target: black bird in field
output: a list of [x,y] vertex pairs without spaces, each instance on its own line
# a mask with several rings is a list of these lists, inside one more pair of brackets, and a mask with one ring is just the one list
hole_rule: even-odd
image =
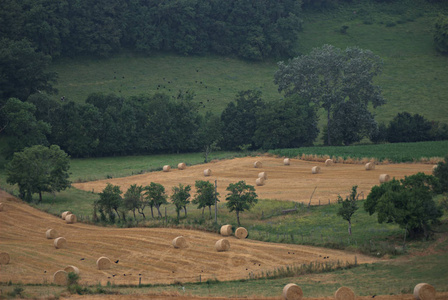
[[126,274],[123,274],[123,276],[126,276]]
[[45,273],[48,271],[44,270],[44,274]]
[[141,274],[137,274],[140,276],[141,276]]
[[376,294],[371,297],[373,298],[377,297],[376,296]]
[[115,277],[116,275],[117,274],[112,274],[112,277]]
[[79,259],[82,261],[86,259],[84,258]]
[[117,264],[119,261],[120,260],[116,260],[115,263]]

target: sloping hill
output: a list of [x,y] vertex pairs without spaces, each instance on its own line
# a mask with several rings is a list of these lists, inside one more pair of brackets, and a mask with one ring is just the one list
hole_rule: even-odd
[[[137,228],[123,229],[93,226],[79,223],[67,224],[61,219],[35,209],[0,190],[0,200],[4,205],[4,210],[0,214],[0,251],[9,253],[11,260],[9,264],[1,266],[0,282],[51,283],[54,272],[70,265],[76,266],[80,269],[81,283],[93,284],[110,282],[117,284],[138,284],[140,276],[142,283],[164,283],[204,281],[217,279],[221,281],[248,278],[250,273],[256,274],[262,271],[272,270],[281,266],[314,262],[354,262],[354,254],[341,251],[294,245],[268,243],[249,240],[239,240],[233,237],[228,237],[231,245],[229,252],[217,252],[214,246],[216,241],[222,237],[217,234],[189,230],[161,228]],[[53,240],[45,238],[45,231],[51,227],[67,240],[67,248],[57,249],[53,246]],[[97,270],[96,261],[100,256],[108,256],[113,262],[111,270]],[[188,247],[184,249],[175,249],[171,244],[173,239],[181,235],[188,240]],[[368,263],[377,261],[377,259],[357,254],[357,263]]]

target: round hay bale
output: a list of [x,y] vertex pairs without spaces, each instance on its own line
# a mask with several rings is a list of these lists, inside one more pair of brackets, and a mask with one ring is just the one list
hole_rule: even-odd
[[65,268],[64,269],[65,272],[69,273],[71,272],[77,274],[78,276],[80,272],[78,268],[74,266],[70,265],[71,266],[68,266]]
[[0,255],[0,265],[5,265],[9,263],[10,259],[10,258],[9,254],[5,252],[1,252]]
[[318,166],[314,166],[312,169],[312,174],[316,174],[320,173],[320,167]]
[[178,165],[178,169],[181,170],[185,170],[186,168],[186,164],[182,162],[183,163],[179,163]]
[[187,243],[186,239],[182,236],[179,236],[174,239],[173,238],[172,244],[174,248],[185,248],[187,247]]
[[212,171],[210,170],[212,169],[205,169],[204,172],[204,176],[211,176]]
[[293,283],[288,283],[290,284],[285,285],[283,289],[282,295],[285,300],[298,300],[302,299],[303,295],[303,292],[301,288],[297,285]]
[[390,180],[390,176],[387,174],[381,174],[379,177],[379,182],[382,183],[388,182]]
[[259,186],[263,186],[265,182],[264,178],[257,178],[256,181],[256,185]]
[[374,170],[375,168],[375,163],[373,162],[368,162],[365,166],[365,170]]
[[268,178],[267,177],[267,173],[265,172],[261,172],[258,174],[258,178],[264,178],[262,179],[267,180]]
[[59,236],[56,230],[55,229],[51,229],[51,228],[47,230],[46,233],[46,238],[49,239],[54,239],[58,237]]
[[290,158],[285,158],[283,161],[284,165],[290,165]]
[[59,237],[54,240],[54,247],[57,249],[66,248],[67,243],[65,238],[63,237]]
[[4,204],[2,203],[0,203],[0,211],[3,211],[4,208]]
[[325,164],[325,166],[332,166],[334,163],[335,162],[331,159],[326,159]]
[[420,283],[416,285],[414,289],[414,298],[417,300],[435,300],[436,298],[436,292],[433,286],[429,284],[425,283]]
[[164,165],[163,168],[163,172],[169,172],[171,168],[169,165]]
[[218,252],[227,251],[230,249],[230,242],[226,239],[220,239],[215,243],[215,247]]
[[244,239],[248,236],[248,232],[244,227],[240,227],[236,229],[235,233],[235,237],[237,237],[239,239]]
[[97,261],[96,263],[99,270],[105,270],[110,269],[111,263],[110,259],[106,257],[100,257]]
[[257,168],[261,168],[262,167],[262,163],[259,161],[255,161],[254,163],[254,167]]
[[66,211],[62,213],[61,216],[64,221],[67,215],[72,214],[70,211]]
[[58,285],[67,285],[68,283],[68,273],[63,270],[59,270],[55,272],[53,276],[53,282]]
[[233,233],[232,226],[232,225],[227,224],[229,225],[223,225],[220,230],[220,234],[223,236],[229,236]]
[[355,300],[355,294],[350,288],[346,287],[340,287],[335,293],[335,300]]
[[70,214],[66,216],[65,219],[67,224],[72,224],[77,222],[77,218],[76,215],[72,214]]

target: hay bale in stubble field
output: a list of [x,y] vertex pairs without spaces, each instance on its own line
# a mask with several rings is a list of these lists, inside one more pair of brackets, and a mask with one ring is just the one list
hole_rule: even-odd
[[283,161],[284,165],[290,165],[290,159],[289,158],[285,158]]
[[221,226],[220,233],[223,236],[229,236],[231,235],[233,231],[232,229],[232,225],[228,225],[230,224]]
[[164,165],[163,168],[163,172],[169,172],[171,168],[169,165]]
[[180,170],[182,170],[186,169],[186,164],[182,162],[183,163],[179,163],[178,165],[178,169]]
[[63,270],[59,270],[55,272],[53,276],[53,282],[58,285],[67,285],[68,281],[68,273]]
[[76,215],[72,214],[68,214],[70,215],[67,215],[65,219],[67,224],[72,224],[77,222],[77,218]]
[[65,238],[63,237],[59,237],[54,240],[54,247],[57,249],[66,248],[67,242]]
[[368,162],[367,164],[366,162],[365,169],[366,170],[374,170],[375,168],[375,163],[373,162]]
[[256,181],[256,185],[259,186],[263,186],[265,182],[264,178],[257,178]]
[[62,219],[65,220],[66,216],[73,213],[69,212],[71,211],[66,211],[62,213],[61,216]]
[[244,239],[248,236],[248,232],[244,227],[240,227],[236,229],[235,233],[235,237],[237,237],[239,239]]
[[262,163],[259,161],[255,161],[254,164],[254,168],[261,168],[262,167]]
[[334,163],[332,159],[326,159],[325,164],[325,166],[332,166]]
[[230,249],[230,242],[226,239],[220,239],[215,243],[215,247],[218,252],[227,251]]
[[211,176],[212,171],[210,170],[212,169],[205,169],[204,172],[204,176]]
[[298,300],[302,299],[303,295],[302,289],[297,285],[293,283],[290,283],[286,285],[285,286],[283,289],[282,295],[285,300]]
[[105,270],[110,269],[111,263],[110,259],[106,257],[103,256],[98,259],[96,263],[99,270]]
[[174,248],[185,248],[187,247],[187,243],[186,239],[182,236],[180,236],[173,239],[172,244]]
[[64,270],[65,272],[69,273],[71,272],[77,274],[78,276],[80,272],[78,268],[75,266],[70,265],[70,266],[65,267]]
[[335,300],[355,300],[355,294],[350,288],[346,287],[340,287],[335,293]]
[[9,263],[10,262],[10,258],[9,254],[5,252],[1,252],[0,255],[0,265],[5,265]]
[[54,239],[58,237],[59,236],[57,231],[55,229],[51,229],[51,228],[46,231],[46,238],[49,239]]
[[435,300],[436,298],[436,292],[433,286],[429,284],[425,283],[420,283],[416,285],[414,289],[414,298],[417,300]]
[[387,174],[381,174],[379,177],[379,182],[382,183],[388,182],[390,180],[390,176]]
[[320,173],[320,167],[318,166],[314,166],[312,169],[312,174],[316,174]]
[[267,180],[268,178],[267,177],[267,173],[265,172],[261,172],[258,174],[258,178],[264,178],[262,179]]

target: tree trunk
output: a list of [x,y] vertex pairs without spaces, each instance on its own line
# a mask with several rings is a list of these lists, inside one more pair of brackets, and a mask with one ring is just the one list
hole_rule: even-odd
[[209,216],[211,220],[212,217],[211,206],[209,206]]
[[179,221],[180,215],[180,209],[178,209],[176,210],[177,214],[177,218]]
[[154,220],[153,207],[154,206],[151,206],[151,215]]
[[186,206],[184,206],[185,216],[186,218],[187,216],[187,210]]
[[160,211],[160,205],[156,205],[156,208],[158,212],[158,217],[159,215],[162,219],[163,217],[163,216]]
[[134,220],[136,220],[136,218],[135,209],[133,209]]
[[350,236],[352,235],[351,226],[351,222],[349,219],[348,223],[349,223],[348,231]]
[[114,209],[119,219],[120,221],[121,219],[120,215],[117,209]]
[[203,207],[202,214],[202,218],[204,218],[204,213],[205,207]]
[[239,215],[239,211],[237,209],[236,211],[237,219],[237,223],[239,227],[241,226],[240,223]]
[[331,120],[330,115],[330,109],[328,109],[327,114],[327,141],[329,146],[331,146],[331,142],[330,127]]
[[39,191],[39,203],[43,202],[42,201],[42,193],[43,192]]

